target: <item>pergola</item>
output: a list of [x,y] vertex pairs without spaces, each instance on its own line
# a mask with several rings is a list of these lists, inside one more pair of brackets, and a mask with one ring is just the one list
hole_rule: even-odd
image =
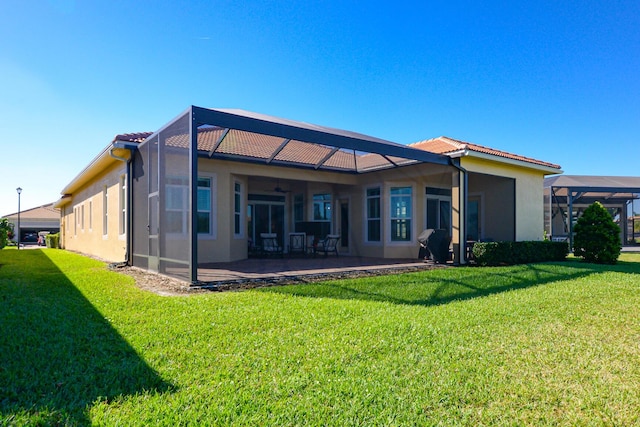
[[[545,230],[552,236],[562,235],[568,237],[571,247],[573,247],[573,228],[574,222],[577,218],[575,210],[583,208],[597,201],[601,203],[606,207],[620,209],[620,221],[623,242],[627,241],[627,229],[626,225],[629,205],[633,206],[634,200],[640,199],[640,177],[593,176],[562,175],[545,178],[544,183],[545,211]],[[553,220],[558,214],[562,215],[563,230],[557,230]]]
[[[299,122],[240,110],[211,109],[193,106],[146,139],[134,153],[131,175],[132,197],[132,259],[133,265],[193,282],[197,281],[198,240],[197,229],[192,225],[197,223],[197,196],[198,158],[229,160],[307,169],[311,171],[330,171],[351,174],[362,174],[380,170],[418,164],[452,166],[459,210],[457,229],[460,237],[465,235],[466,174],[456,159],[357,133]],[[169,180],[188,188],[187,205],[188,219],[183,237],[168,233],[171,201],[164,187]],[[464,260],[464,245],[460,245],[458,259]]]

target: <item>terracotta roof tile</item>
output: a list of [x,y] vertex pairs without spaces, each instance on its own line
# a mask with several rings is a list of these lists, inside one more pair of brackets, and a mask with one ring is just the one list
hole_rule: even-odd
[[356,162],[355,157],[353,151],[349,152],[344,150],[337,150],[324,164],[324,166],[339,169],[351,170],[355,170],[356,166]]
[[[355,156],[353,152],[348,150],[338,150],[331,154],[334,148],[326,145],[293,140],[288,141],[281,150],[277,152],[285,141],[283,138],[236,130],[230,130],[214,152],[218,153],[248,157],[256,159],[269,159],[275,154],[273,159],[280,162],[302,165],[314,166],[322,162],[323,167],[341,170],[354,170],[358,161],[358,171],[371,166],[369,162],[359,162],[364,157],[361,153]],[[198,140],[198,150],[210,151],[215,145],[223,133],[223,129],[217,128],[200,129]],[[377,168],[391,166],[391,163],[381,156],[378,156],[376,164],[371,165]]]
[[[232,129],[228,133],[216,149],[215,153],[268,160],[279,149],[283,142],[283,138]],[[467,150],[552,168],[561,169],[558,165],[447,137],[441,137],[419,141],[408,146],[438,154],[450,155],[463,150]],[[323,162],[323,166],[335,169],[353,170],[357,167],[358,171],[379,169],[392,166],[389,160],[398,165],[415,163],[415,160],[400,158],[386,158],[378,154],[364,153],[355,154],[347,150],[338,150]],[[291,140],[278,152],[273,159],[281,162],[314,166],[323,160],[334,148],[319,144]],[[212,150],[223,134],[225,129],[213,126],[206,126],[198,129],[198,150],[208,152]],[[153,134],[150,132],[118,134],[113,141],[124,141],[140,143]],[[188,135],[182,133],[167,137],[166,144],[173,147],[188,148]]]
[[297,141],[290,141],[275,158],[280,161],[298,163],[316,164],[323,160],[328,155],[332,152],[332,148],[319,144],[310,144]]
[[439,154],[451,154],[458,151],[465,150],[473,151],[528,163],[551,168],[560,169],[559,165],[550,163],[535,159],[475,144],[443,136],[440,137],[421,141],[409,145],[409,146],[427,151],[433,152]]
[[274,152],[283,143],[283,138],[276,137],[258,134],[245,131],[231,130],[226,136],[216,151],[220,153],[245,156],[253,158],[266,159],[270,158]]
[[112,142],[119,141],[133,142],[140,143],[154,133],[152,132],[140,132],[136,133],[119,134],[115,136]]

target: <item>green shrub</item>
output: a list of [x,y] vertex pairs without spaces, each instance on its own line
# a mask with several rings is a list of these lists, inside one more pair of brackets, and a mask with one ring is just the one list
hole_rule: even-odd
[[4,248],[7,244],[10,236],[12,233],[11,226],[7,219],[6,218],[2,218],[1,220],[0,218],[0,249]]
[[615,264],[620,254],[621,249],[620,234],[620,229],[611,216],[601,203],[595,202],[586,209],[583,214],[578,220],[574,228],[575,235],[574,240],[574,255],[582,257],[585,262],[604,264]]
[[45,236],[46,247],[49,248],[59,248],[59,233],[54,233],[56,234],[49,234]]
[[523,264],[550,261],[564,261],[569,251],[567,242],[554,242],[548,241],[495,242],[481,242],[475,243],[472,250],[476,263],[480,265],[508,265]]

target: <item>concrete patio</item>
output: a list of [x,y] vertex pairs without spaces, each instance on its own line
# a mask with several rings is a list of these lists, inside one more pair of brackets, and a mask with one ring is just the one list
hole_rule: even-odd
[[329,279],[359,275],[369,275],[392,274],[408,271],[417,271],[445,267],[445,265],[436,264],[415,259],[389,259],[347,256],[306,258],[289,258],[285,256],[281,258],[252,258],[230,263],[220,263],[200,264],[198,270],[198,283],[194,286],[215,287],[223,285],[253,282],[302,282],[322,280],[323,276]]

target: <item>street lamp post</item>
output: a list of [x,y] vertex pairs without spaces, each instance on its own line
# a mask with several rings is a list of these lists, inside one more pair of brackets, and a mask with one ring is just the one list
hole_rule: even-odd
[[19,186],[16,190],[18,195],[18,213],[17,232],[17,243],[18,251],[20,248],[20,197],[22,190]]

